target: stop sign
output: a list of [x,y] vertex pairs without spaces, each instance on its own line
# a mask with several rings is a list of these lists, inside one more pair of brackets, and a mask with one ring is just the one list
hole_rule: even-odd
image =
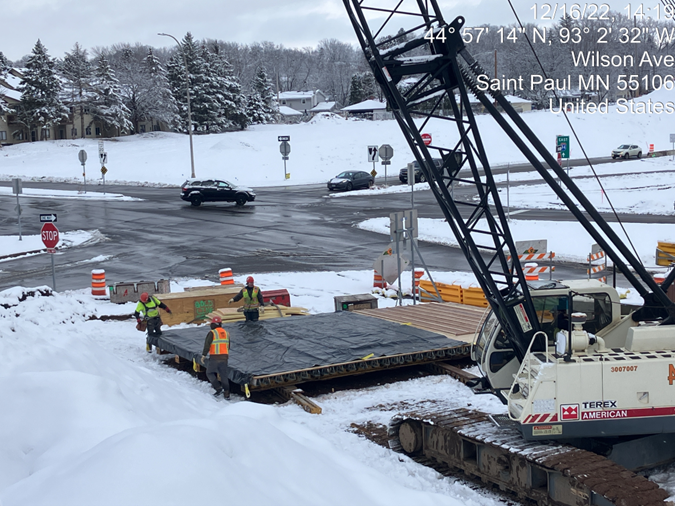
[[432,137],[431,134],[425,133],[424,132],[421,136],[423,142],[425,146],[429,146],[430,145],[432,141]]
[[52,223],[45,223],[41,229],[41,238],[46,248],[51,249],[55,248],[59,241],[59,232],[56,226]]

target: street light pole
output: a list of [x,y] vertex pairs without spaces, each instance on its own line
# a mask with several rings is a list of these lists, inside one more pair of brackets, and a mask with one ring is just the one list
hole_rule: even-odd
[[188,113],[188,129],[190,146],[191,168],[191,178],[195,178],[194,154],[193,147],[192,130],[191,109],[191,105],[189,87],[189,73],[186,56],[181,44],[174,36],[164,33],[157,33],[161,36],[167,36],[173,39],[179,47],[182,53],[186,75],[186,90]]

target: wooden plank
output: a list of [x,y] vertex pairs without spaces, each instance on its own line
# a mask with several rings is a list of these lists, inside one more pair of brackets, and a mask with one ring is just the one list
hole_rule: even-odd
[[293,401],[310,414],[322,414],[322,408],[314,402],[305,396],[303,390],[290,386],[286,386],[273,389],[276,393],[284,399]]
[[479,377],[455,366],[453,366],[444,362],[436,362],[432,364],[429,364],[429,368],[441,373],[447,374],[453,377],[463,383],[466,384],[471,381],[474,381],[480,379]]

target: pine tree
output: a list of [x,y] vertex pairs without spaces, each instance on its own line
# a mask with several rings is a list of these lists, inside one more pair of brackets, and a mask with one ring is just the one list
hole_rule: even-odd
[[359,103],[364,100],[364,92],[362,86],[361,80],[359,74],[354,74],[351,79],[350,86],[350,91],[348,100],[348,104],[351,105]]
[[234,74],[233,69],[231,65],[220,51],[216,44],[213,51],[208,53],[208,60],[212,74],[214,83],[218,92],[218,100],[220,107],[220,123],[223,128],[230,128],[234,126],[244,130],[251,122],[247,110],[246,98],[243,93],[240,83]]
[[146,117],[154,122],[162,121],[170,127],[177,126],[180,120],[177,103],[172,94],[166,72],[158,59],[153,53],[152,49],[148,49],[148,54],[143,62],[142,72],[145,82],[145,86],[139,97],[139,104]]
[[95,121],[99,121],[107,128],[115,128],[118,135],[123,132],[131,130],[134,127],[129,119],[130,111],[126,106],[121,95],[119,83],[105,56],[101,55],[97,60],[97,66],[94,73],[95,77],[93,86],[94,96],[91,109],[92,115]]
[[82,49],[79,45],[79,43],[75,43],[72,51],[66,54],[60,66],[61,74],[65,78],[64,90],[67,103],[72,107],[79,111],[80,121],[80,137],[85,138],[84,109],[90,105],[92,97],[90,90],[93,75],[92,72],[92,66],[88,59],[86,49]]
[[31,55],[26,63],[26,69],[18,89],[22,93],[21,100],[17,108],[17,120],[30,130],[39,129],[41,139],[46,139],[48,134],[48,128],[66,120],[69,112],[60,99],[61,85],[55,73],[55,62],[47,53],[46,49],[38,39],[33,49]]
[[247,98],[247,113],[250,119],[253,124],[274,122],[278,109],[271,83],[263,66],[259,66],[255,76],[251,84],[251,92]]
[[[188,32],[182,41],[177,52],[174,53],[167,64],[167,74],[172,94],[178,106],[178,111],[180,118],[180,130],[187,133],[188,115],[188,107],[186,93],[188,88],[190,92],[190,100],[193,108],[195,99],[195,82],[199,76],[203,73],[203,63],[197,51],[196,45],[191,33]],[[193,131],[197,131],[198,126],[193,113],[191,127]]]

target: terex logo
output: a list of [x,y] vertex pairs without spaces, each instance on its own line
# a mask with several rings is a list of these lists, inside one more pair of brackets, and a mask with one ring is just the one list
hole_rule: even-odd
[[617,400],[608,400],[606,401],[598,401],[582,402],[584,409],[596,409],[617,408]]
[[564,404],[560,406],[561,414],[561,420],[579,420],[579,404]]

